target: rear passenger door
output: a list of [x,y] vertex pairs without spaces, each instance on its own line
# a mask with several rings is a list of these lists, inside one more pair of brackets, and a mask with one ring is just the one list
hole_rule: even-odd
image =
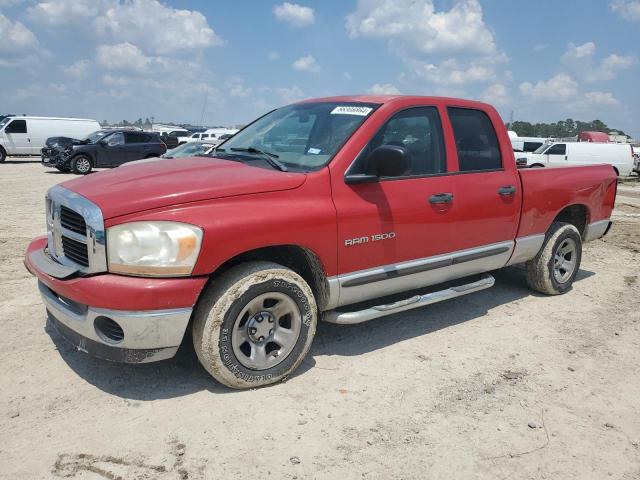
[[124,132],[126,152],[124,156],[124,160],[120,163],[141,159],[153,154],[153,145],[151,142],[150,135],[138,132]]
[[[496,132],[496,126],[484,111],[470,108],[448,107],[447,111],[456,146],[458,161],[458,171],[452,178],[453,199],[451,212],[454,218],[455,230],[451,239],[452,250],[461,250],[474,249],[478,259],[478,266],[486,270],[502,267],[510,256],[518,225],[522,195],[519,176],[516,170],[510,149],[501,149]],[[496,113],[496,122],[500,120]]]

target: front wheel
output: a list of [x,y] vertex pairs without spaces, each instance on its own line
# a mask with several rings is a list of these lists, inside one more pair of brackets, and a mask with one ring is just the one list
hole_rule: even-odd
[[236,266],[211,283],[203,294],[194,314],[193,339],[196,353],[202,365],[219,382],[229,387],[238,389],[265,386],[285,379],[298,367],[308,352],[315,334],[317,322],[317,306],[311,289],[304,279],[292,270],[277,264],[268,262],[252,262]]
[[93,167],[92,161],[88,156],[84,155],[78,155],[72,159],[71,164],[71,169],[73,173],[81,175],[85,175],[90,173]]
[[1,163],[5,162],[7,155],[3,148],[1,146],[0,149],[0,163]]
[[533,290],[550,295],[556,295],[565,293],[570,289],[580,267],[582,251],[582,240],[580,234],[575,226],[564,222],[554,222],[547,233],[545,241],[540,251],[534,258],[526,263],[527,283]]

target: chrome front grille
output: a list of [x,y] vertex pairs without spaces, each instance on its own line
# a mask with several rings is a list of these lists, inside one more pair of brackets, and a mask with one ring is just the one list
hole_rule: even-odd
[[51,257],[61,264],[74,267],[81,273],[95,273],[107,271],[106,260],[105,237],[103,217],[99,207],[80,195],[60,186],[55,186],[48,190],[46,201],[48,241],[47,252]]

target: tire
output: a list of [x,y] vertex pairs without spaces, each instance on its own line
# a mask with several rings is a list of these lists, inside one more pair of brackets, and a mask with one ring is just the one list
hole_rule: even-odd
[[534,258],[526,263],[526,277],[529,287],[536,291],[549,295],[557,295],[566,293],[571,287],[580,268],[582,252],[582,240],[580,234],[575,226],[564,222],[554,222],[548,231],[542,248]]
[[90,157],[83,155],[78,155],[72,159],[71,164],[71,171],[76,174],[81,175],[85,175],[90,173],[93,167],[93,163]]
[[545,166],[541,164],[534,164],[529,167],[531,168],[542,168]]
[[250,262],[234,267],[210,284],[202,295],[195,310],[193,326],[193,340],[196,353],[202,365],[218,382],[235,389],[253,388],[272,384],[285,379],[298,367],[308,352],[315,334],[318,316],[316,302],[311,289],[304,279],[292,270],[272,262]]
[[0,163],[6,162],[5,161],[7,157],[6,151],[1,147],[0,148]]

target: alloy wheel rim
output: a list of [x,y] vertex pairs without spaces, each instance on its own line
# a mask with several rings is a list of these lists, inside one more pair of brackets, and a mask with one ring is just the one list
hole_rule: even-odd
[[554,277],[558,283],[564,283],[568,281],[574,273],[576,266],[576,256],[577,250],[575,241],[570,238],[566,238],[558,246],[554,254],[554,264],[553,271]]
[[240,363],[247,368],[254,370],[264,370],[274,367],[286,359],[294,348],[300,335],[302,320],[300,310],[296,302],[287,295],[280,292],[270,292],[257,296],[247,303],[235,320],[231,337],[233,352]]
[[76,163],[76,168],[81,172],[86,172],[90,169],[90,164],[88,160],[84,158],[80,158]]

